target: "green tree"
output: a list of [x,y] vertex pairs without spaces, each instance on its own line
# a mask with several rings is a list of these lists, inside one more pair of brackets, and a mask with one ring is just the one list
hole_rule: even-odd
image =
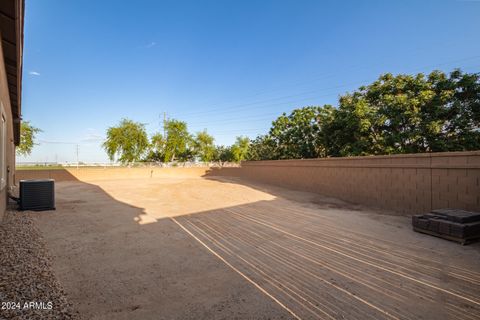
[[[432,144],[433,151],[440,149],[447,151],[480,150],[480,73],[467,74],[463,73],[459,70],[454,70],[444,82],[439,82],[436,88],[437,92],[443,90],[447,87],[447,92],[453,91],[451,98],[447,100],[445,106],[442,110],[443,121],[441,130],[442,134],[436,144]],[[440,141],[446,141],[445,146],[437,149],[435,145]]]
[[163,136],[159,133],[156,133],[151,137],[150,142],[149,151],[147,156],[144,161],[163,161],[164,159],[165,140]]
[[262,160],[274,160],[279,159],[279,155],[274,140],[268,135],[261,135],[250,141],[249,152],[248,150],[247,160],[253,160],[251,161]]
[[422,74],[413,75],[402,75],[394,76],[390,74],[386,74],[370,85],[366,87],[362,97],[375,113],[371,131],[376,133],[379,148],[374,148],[373,153],[377,154],[406,153],[412,153],[429,151],[428,142],[430,133],[424,129],[431,127],[432,122],[425,123],[427,117],[435,121],[439,120],[437,110],[442,107],[443,103],[434,103],[437,97],[434,90],[434,84]]
[[31,125],[29,121],[22,121],[20,129],[20,144],[16,148],[16,153],[22,156],[26,156],[30,155],[33,148],[36,144],[35,142],[36,136],[41,130]]
[[269,133],[269,137],[276,146],[275,151],[279,159],[306,158],[310,158],[323,157],[327,155],[326,142],[326,137],[324,129],[325,124],[331,120],[334,108],[328,104],[322,107],[310,106],[293,110],[291,114],[287,116],[285,113],[273,122]]
[[227,162],[233,162],[234,160],[232,152],[231,147],[227,147],[222,145],[220,146],[216,146],[214,152],[212,161]]
[[212,161],[214,157],[215,149],[214,140],[213,136],[209,135],[205,129],[204,131],[198,132],[195,137],[193,143],[194,150],[195,154],[200,157],[201,161],[208,162]]
[[127,119],[122,119],[118,126],[108,128],[107,133],[107,137],[103,145],[103,146],[112,162],[117,156],[117,160],[123,163],[127,163],[139,161],[149,147],[149,143],[144,124]]
[[374,109],[357,93],[340,96],[340,106],[333,114],[333,120],[326,125],[325,129],[327,138],[326,143],[326,147],[330,156],[340,156],[363,155],[379,153],[382,151],[381,132],[378,132],[377,128],[382,125],[382,121],[378,119],[378,115]]
[[240,137],[237,137],[235,142],[230,148],[232,156],[233,161],[238,162],[245,160],[247,157],[249,148],[250,140],[246,137],[238,136]]
[[177,158],[181,160],[186,160],[191,159],[193,155],[189,147],[192,143],[192,139],[190,134],[188,133],[187,126],[186,122],[179,121],[174,119],[170,119],[165,122],[165,127],[167,136],[165,142],[164,161],[166,162],[175,161]]
[[352,93],[340,97],[339,108],[333,113],[333,120],[327,126],[327,147],[331,156],[339,156],[405,153],[430,152],[480,149],[480,119],[480,83],[478,74],[463,74],[460,70],[456,70],[448,76],[440,71],[435,71],[426,76],[422,74],[413,75],[397,75],[385,74],[370,85],[361,87]]

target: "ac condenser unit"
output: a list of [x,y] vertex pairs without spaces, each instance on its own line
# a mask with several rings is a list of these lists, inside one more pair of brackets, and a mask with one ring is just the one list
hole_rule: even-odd
[[20,180],[19,188],[20,188],[19,194],[20,210],[32,210],[36,211],[51,210],[55,210],[54,179],[48,179],[46,180]]

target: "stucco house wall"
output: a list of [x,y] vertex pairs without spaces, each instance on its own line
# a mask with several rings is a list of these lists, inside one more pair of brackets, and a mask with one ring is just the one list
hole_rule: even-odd
[[[10,102],[10,97],[7,82],[6,67],[5,69],[3,52],[2,41],[0,41],[0,105],[1,111],[5,117],[6,122],[5,153],[6,151],[5,163],[1,163],[0,166],[5,170],[6,176],[5,184],[0,186],[0,219],[2,218],[6,208],[8,197],[8,190],[14,185],[15,159],[15,149],[13,131],[13,120]],[[0,38],[1,40],[1,33]]]
[[8,196],[15,184],[15,146],[19,144],[20,140],[22,78],[23,44],[24,16],[24,8],[25,4],[24,0],[1,0],[0,3],[0,223],[2,220],[7,207]]

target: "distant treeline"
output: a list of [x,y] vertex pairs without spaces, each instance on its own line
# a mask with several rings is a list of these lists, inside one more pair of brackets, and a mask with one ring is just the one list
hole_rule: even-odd
[[480,73],[464,73],[456,69],[448,75],[437,70],[427,75],[399,75],[385,74],[371,84],[339,97],[338,108],[330,105],[318,106],[309,106],[293,110],[289,115],[284,113],[274,121],[268,133],[251,140],[245,137],[238,137],[232,146],[215,146],[213,137],[205,130],[194,134],[189,133],[185,122],[172,119],[164,122],[165,134],[155,133],[149,140],[143,124],[124,119],[117,126],[107,129],[107,138],[103,145],[111,159],[126,163],[140,161],[159,161],[163,162],[201,160],[206,162],[215,161],[267,160],[372,155],[450,151],[480,150]]
[[237,137],[236,141],[233,145],[228,147],[215,145],[213,136],[209,135],[206,130],[192,134],[188,132],[186,122],[171,119],[164,122],[164,128],[165,134],[156,133],[149,139],[145,129],[145,125],[128,119],[123,119],[118,126],[110,127],[107,131],[107,137],[103,145],[110,159],[119,161],[123,163],[129,163],[141,161],[150,162],[186,162],[196,160],[204,162],[238,162],[247,158],[249,139],[245,137]]

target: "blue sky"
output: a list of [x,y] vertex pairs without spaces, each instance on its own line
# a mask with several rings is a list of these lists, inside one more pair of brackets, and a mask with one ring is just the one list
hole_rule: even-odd
[[80,162],[106,162],[108,158],[100,146],[106,129],[126,117],[146,124],[149,134],[159,131],[162,115],[186,121],[192,133],[206,128],[215,138],[217,144],[231,144],[238,135],[254,136],[267,132],[272,120],[283,112],[307,105],[336,104],[339,95],[371,82],[382,73],[407,73],[428,72],[434,69],[449,71],[457,67],[469,72],[480,72],[480,0],[396,1],[392,0],[310,1],[234,1],[230,0],[204,1],[100,1],[26,0],[23,100],[22,107],[23,118],[44,131],[39,136],[39,144],[28,158],[19,157],[18,161],[76,161],[76,147],[78,143]]

